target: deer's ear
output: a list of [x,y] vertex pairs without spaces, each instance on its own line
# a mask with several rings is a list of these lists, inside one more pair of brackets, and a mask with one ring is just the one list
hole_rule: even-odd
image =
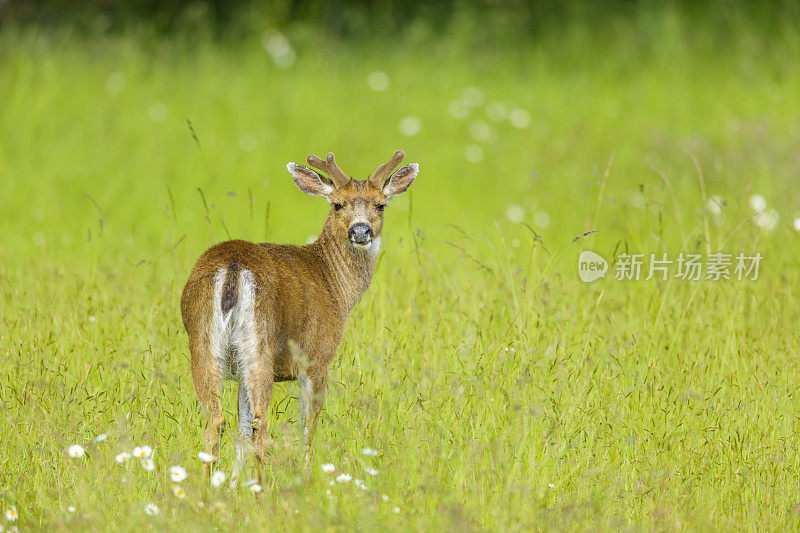
[[326,197],[334,192],[334,186],[327,180],[314,171],[306,167],[290,162],[286,168],[291,175],[296,186],[305,193],[311,195],[318,195]]
[[403,166],[400,168],[388,179],[383,188],[383,192],[387,199],[405,192],[415,179],[419,172],[419,166],[416,162],[412,164]]

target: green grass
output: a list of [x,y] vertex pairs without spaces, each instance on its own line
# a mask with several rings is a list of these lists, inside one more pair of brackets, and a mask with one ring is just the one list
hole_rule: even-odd
[[[740,27],[721,52],[713,36],[690,33],[683,19],[665,16],[645,44],[624,24],[607,40],[576,30],[507,50],[473,48],[456,37],[398,43],[378,40],[368,46],[326,43],[299,30],[289,34],[299,60],[288,70],[277,69],[255,37],[227,47],[129,36],[81,39],[6,28],[0,35],[0,292],[0,474],[0,508],[17,507],[20,529],[239,529],[246,525],[285,529],[529,530],[534,529],[792,529],[800,526],[798,351],[800,234],[791,225],[800,212],[800,82],[797,32],[758,33]],[[318,232],[327,209],[324,201],[298,192],[283,166],[332,149],[344,169],[363,178],[399,147],[422,166],[417,183],[386,210],[384,246],[371,288],[355,310],[331,373],[331,385],[315,443],[314,477],[302,481],[294,383],[276,386],[270,413],[274,464],[261,498],[211,488],[200,480],[203,419],[193,394],[186,341],[178,310],[179,294],[197,255],[214,242],[230,237],[300,243]],[[577,279],[577,257],[586,248],[612,259],[616,253],[762,253],[758,281],[616,281],[612,275],[588,285]],[[114,464],[113,455],[142,443],[154,447],[155,472]],[[489,101],[528,111],[531,123],[521,128],[485,116]],[[748,201],[758,192],[781,217],[773,232],[757,227]],[[469,87],[478,87],[483,101],[459,121],[447,109]],[[329,482],[318,465],[325,462],[365,480],[369,490]],[[174,498],[167,469],[175,463],[187,467],[186,500]],[[387,92],[372,92],[365,80],[377,68],[392,80]],[[418,116],[423,129],[413,138],[400,135],[397,124],[406,116]],[[232,431],[223,440],[221,469],[231,471]],[[67,458],[66,448],[77,442],[88,448],[82,460]],[[709,212],[707,197],[724,198],[723,217]],[[483,150],[480,162],[467,161],[464,150],[473,143]],[[230,386],[224,404],[232,427],[235,396]],[[505,213],[520,206],[525,224],[513,223]],[[143,514],[150,501],[162,508],[155,518]],[[365,446],[382,451],[374,460],[360,454]],[[600,230],[573,243],[572,238],[588,229]],[[380,470],[376,477],[363,475],[366,464]],[[101,432],[108,441],[89,444]]]

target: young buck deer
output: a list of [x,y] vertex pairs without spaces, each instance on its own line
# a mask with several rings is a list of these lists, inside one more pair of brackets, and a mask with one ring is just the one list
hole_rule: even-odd
[[[182,319],[189,338],[192,377],[198,399],[208,418],[204,441],[208,452],[218,458],[220,440],[225,424],[221,400],[222,379],[239,380],[238,407],[239,417],[233,485],[246,457],[245,444],[254,448],[260,479],[268,439],[266,417],[274,382],[298,379],[300,419],[307,468],[314,428],[325,397],[327,371],[345,330],[347,316],[369,285],[380,246],[384,207],[391,198],[404,192],[420,172],[418,164],[405,165],[393,173],[405,155],[398,149],[387,163],[380,165],[368,180],[352,180],[337,166],[333,152],[324,159],[309,154],[307,163],[328,175],[291,162],[286,166],[296,185],[306,194],[323,196],[332,206],[316,242],[303,246],[230,240],[213,246],[199,258],[190,275],[181,298]],[[205,465],[205,476],[214,468],[211,463]]]

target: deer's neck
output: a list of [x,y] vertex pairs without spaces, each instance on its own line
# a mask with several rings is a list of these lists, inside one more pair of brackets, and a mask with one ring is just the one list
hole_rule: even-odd
[[359,300],[370,284],[380,244],[380,237],[376,238],[367,246],[363,248],[357,248],[341,238],[337,239],[333,234],[327,219],[321,233],[314,245],[318,247],[325,266],[324,274],[343,313],[347,315]]

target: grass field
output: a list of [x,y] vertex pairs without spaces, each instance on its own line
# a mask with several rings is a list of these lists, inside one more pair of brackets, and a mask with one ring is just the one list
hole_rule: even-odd
[[[551,529],[784,530],[800,527],[800,334],[800,234],[793,226],[800,213],[800,39],[790,20],[769,34],[737,25],[735,35],[695,32],[681,17],[664,14],[644,40],[632,22],[597,33],[576,29],[513,48],[483,48],[460,38],[376,40],[366,45],[324,42],[300,29],[283,38],[270,32],[228,45],[131,35],[90,38],[9,28],[0,33],[0,320],[0,508],[20,514],[16,523],[2,517],[5,529],[162,530],[262,527],[286,529],[512,530]],[[322,199],[301,195],[284,169],[286,162],[333,150],[344,170],[364,178],[397,147],[422,166],[414,187],[387,208],[384,244],[371,288],[355,309],[332,376],[314,449],[314,476],[303,480],[294,384],[277,385],[271,407],[274,466],[260,496],[212,487],[200,477],[203,423],[189,374],[188,350],[178,308],[180,292],[196,257],[211,244],[229,237],[301,243],[318,232],[328,208]],[[586,284],[578,278],[578,255],[588,249],[610,260],[622,253],[762,254],[756,281],[615,280],[613,263],[605,278]],[[138,459],[116,465],[115,455],[145,444],[153,448],[154,471],[143,470]],[[186,468],[185,499],[176,498],[168,469],[175,464]],[[233,430],[224,439],[220,468],[231,473]],[[232,428],[236,392],[229,385],[224,405]],[[328,484],[340,472],[364,480],[366,491],[351,482]],[[86,447],[83,458],[68,457],[73,443]],[[322,473],[321,463],[334,463],[336,474]],[[160,514],[144,513],[153,502]]]

